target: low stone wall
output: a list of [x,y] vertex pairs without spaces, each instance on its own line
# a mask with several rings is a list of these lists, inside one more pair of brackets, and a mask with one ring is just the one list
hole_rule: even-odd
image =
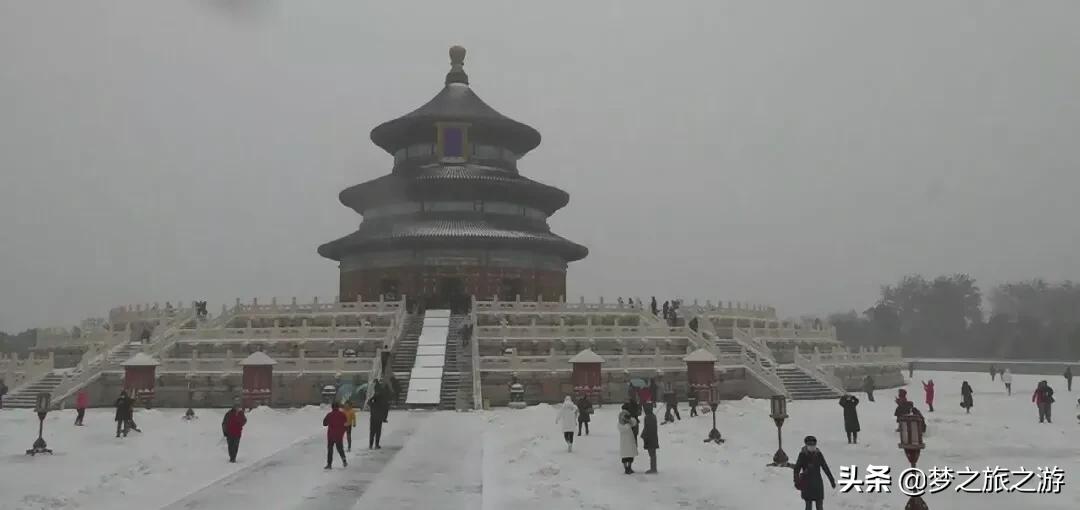
[[[531,405],[542,403],[557,403],[562,401],[566,395],[574,395],[570,371],[559,371],[555,373],[544,371],[540,372],[517,372],[517,379],[525,388],[525,401]],[[726,400],[739,399],[745,396],[768,397],[773,392],[747,374],[746,369],[741,367],[716,369],[720,398]],[[628,373],[621,370],[606,371],[602,373],[602,388],[599,403],[610,404],[624,402],[627,398],[627,385],[632,378],[648,379],[656,376],[655,370],[644,370],[636,372],[631,369]],[[506,406],[509,402],[509,386],[512,380],[512,372],[481,372],[483,399],[491,406]],[[688,385],[686,371],[665,370],[660,384],[664,381],[672,382],[680,402],[686,402]]]
[[[242,398],[242,374],[238,372],[231,373],[175,374],[159,374],[152,406],[166,408],[207,407],[230,407],[235,399]],[[321,387],[344,382],[367,383],[367,373],[346,373],[339,379],[332,373],[274,373],[271,400],[271,407],[293,407],[321,403]],[[87,387],[88,397],[92,407],[112,407],[123,387],[123,374],[119,372],[109,372],[104,374]],[[72,408],[74,396],[64,403],[65,407]]]
[[888,389],[902,386],[906,384],[903,374],[899,367],[895,365],[847,365],[834,368],[833,373],[843,382],[845,390],[849,392],[859,392],[864,390],[864,378],[868,375],[873,377],[875,384],[875,389]]
[[976,360],[954,359],[909,359],[908,361],[914,364],[916,370],[968,372],[982,373],[988,375],[991,366],[995,367],[999,372],[1009,368],[1013,374],[1022,374],[1056,376],[1061,376],[1064,372],[1066,367],[1071,367],[1073,374],[1080,377],[1080,361],[1043,361],[1005,360]]

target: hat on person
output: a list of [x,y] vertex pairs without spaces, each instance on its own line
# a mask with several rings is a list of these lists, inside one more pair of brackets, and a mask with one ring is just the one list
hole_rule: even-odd
[[816,444],[817,440],[815,436],[809,435],[804,438],[804,444]]

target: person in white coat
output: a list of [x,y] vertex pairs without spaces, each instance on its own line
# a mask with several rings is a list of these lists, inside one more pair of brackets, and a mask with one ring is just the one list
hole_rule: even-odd
[[638,452],[637,447],[637,440],[632,428],[637,427],[637,420],[631,416],[629,412],[625,411],[621,411],[618,419],[618,423],[620,446],[619,450],[625,474],[633,474],[632,463]]
[[1011,395],[1012,374],[1010,369],[1007,368],[1001,375],[1001,380],[1005,385],[1008,395]]
[[577,405],[573,402],[570,396],[566,396],[558,411],[556,419],[556,424],[560,424],[564,439],[567,445],[568,452],[572,452],[573,441],[575,428],[577,423],[578,411]]

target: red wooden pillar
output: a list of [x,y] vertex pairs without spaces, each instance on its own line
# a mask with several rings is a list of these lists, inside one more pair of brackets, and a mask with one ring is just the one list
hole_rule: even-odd
[[269,405],[271,401],[273,368],[276,362],[262,351],[256,351],[240,362],[243,371],[242,382],[243,408],[251,409],[260,405]]
[[602,379],[601,370],[604,359],[590,349],[586,349],[573,356],[569,361],[572,366],[572,382],[574,393],[588,395],[593,402],[599,404],[602,393]]
[[710,352],[703,348],[699,348],[683,358],[687,365],[688,382],[691,389],[697,396],[699,402],[709,402],[710,398],[710,391],[713,387],[715,382],[715,364],[718,358]]
[[151,407],[155,392],[156,374],[156,367],[161,363],[151,356],[140,352],[121,364],[124,368],[124,388],[132,398],[139,402],[144,403],[147,408]]

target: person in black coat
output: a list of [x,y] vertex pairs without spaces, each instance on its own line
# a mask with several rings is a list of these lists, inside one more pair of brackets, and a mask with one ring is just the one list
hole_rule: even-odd
[[125,438],[129,431],[130,425],[133,421],[133,401],[124,390],[120,395],[114,404],[115,409],[116,433],[117,438],[121,437],[121,433]]
[[967,413],[970,413],[970,409],[973,407],[973,390],[967,381],[963,381],[961,390],[962,398],[961,407],[965,408]]
[[650,460],[650,469],[645,473],[652,474],[657,474],[657,462],[656,451],[658,448],[658,429],[657,420],[653,410],[653,404],[647,402],[644,406],[644,425],[642,431],[643,448],[648,452]]
[[847,394],[839,398],[839,404],[843,409],[845,430],[848,443],[853,444],[857,443],[857,434],[861,430],[856,408],[860,401],[853,395]]
[[816,505],[817,510],[823,510],[824,485],[821,475],[822,470],[826,474],[832,487],[836,488],[836,483],[823,455],[817,448],[817,439],[813,436],[807,436],[804,440],[804,446],[798,456],[794,469],[794,481],[796,489],[800,490],[802,498],[805,502],[805,510],[811,510],[812,503]]
[[586,394],[581,396],[576,405],[578,409],[578,436],[582,436],[582,426],[584,426],[585,434],[589,436],[589,424],[591,420],[590,416],[593,412],[593,407]]

